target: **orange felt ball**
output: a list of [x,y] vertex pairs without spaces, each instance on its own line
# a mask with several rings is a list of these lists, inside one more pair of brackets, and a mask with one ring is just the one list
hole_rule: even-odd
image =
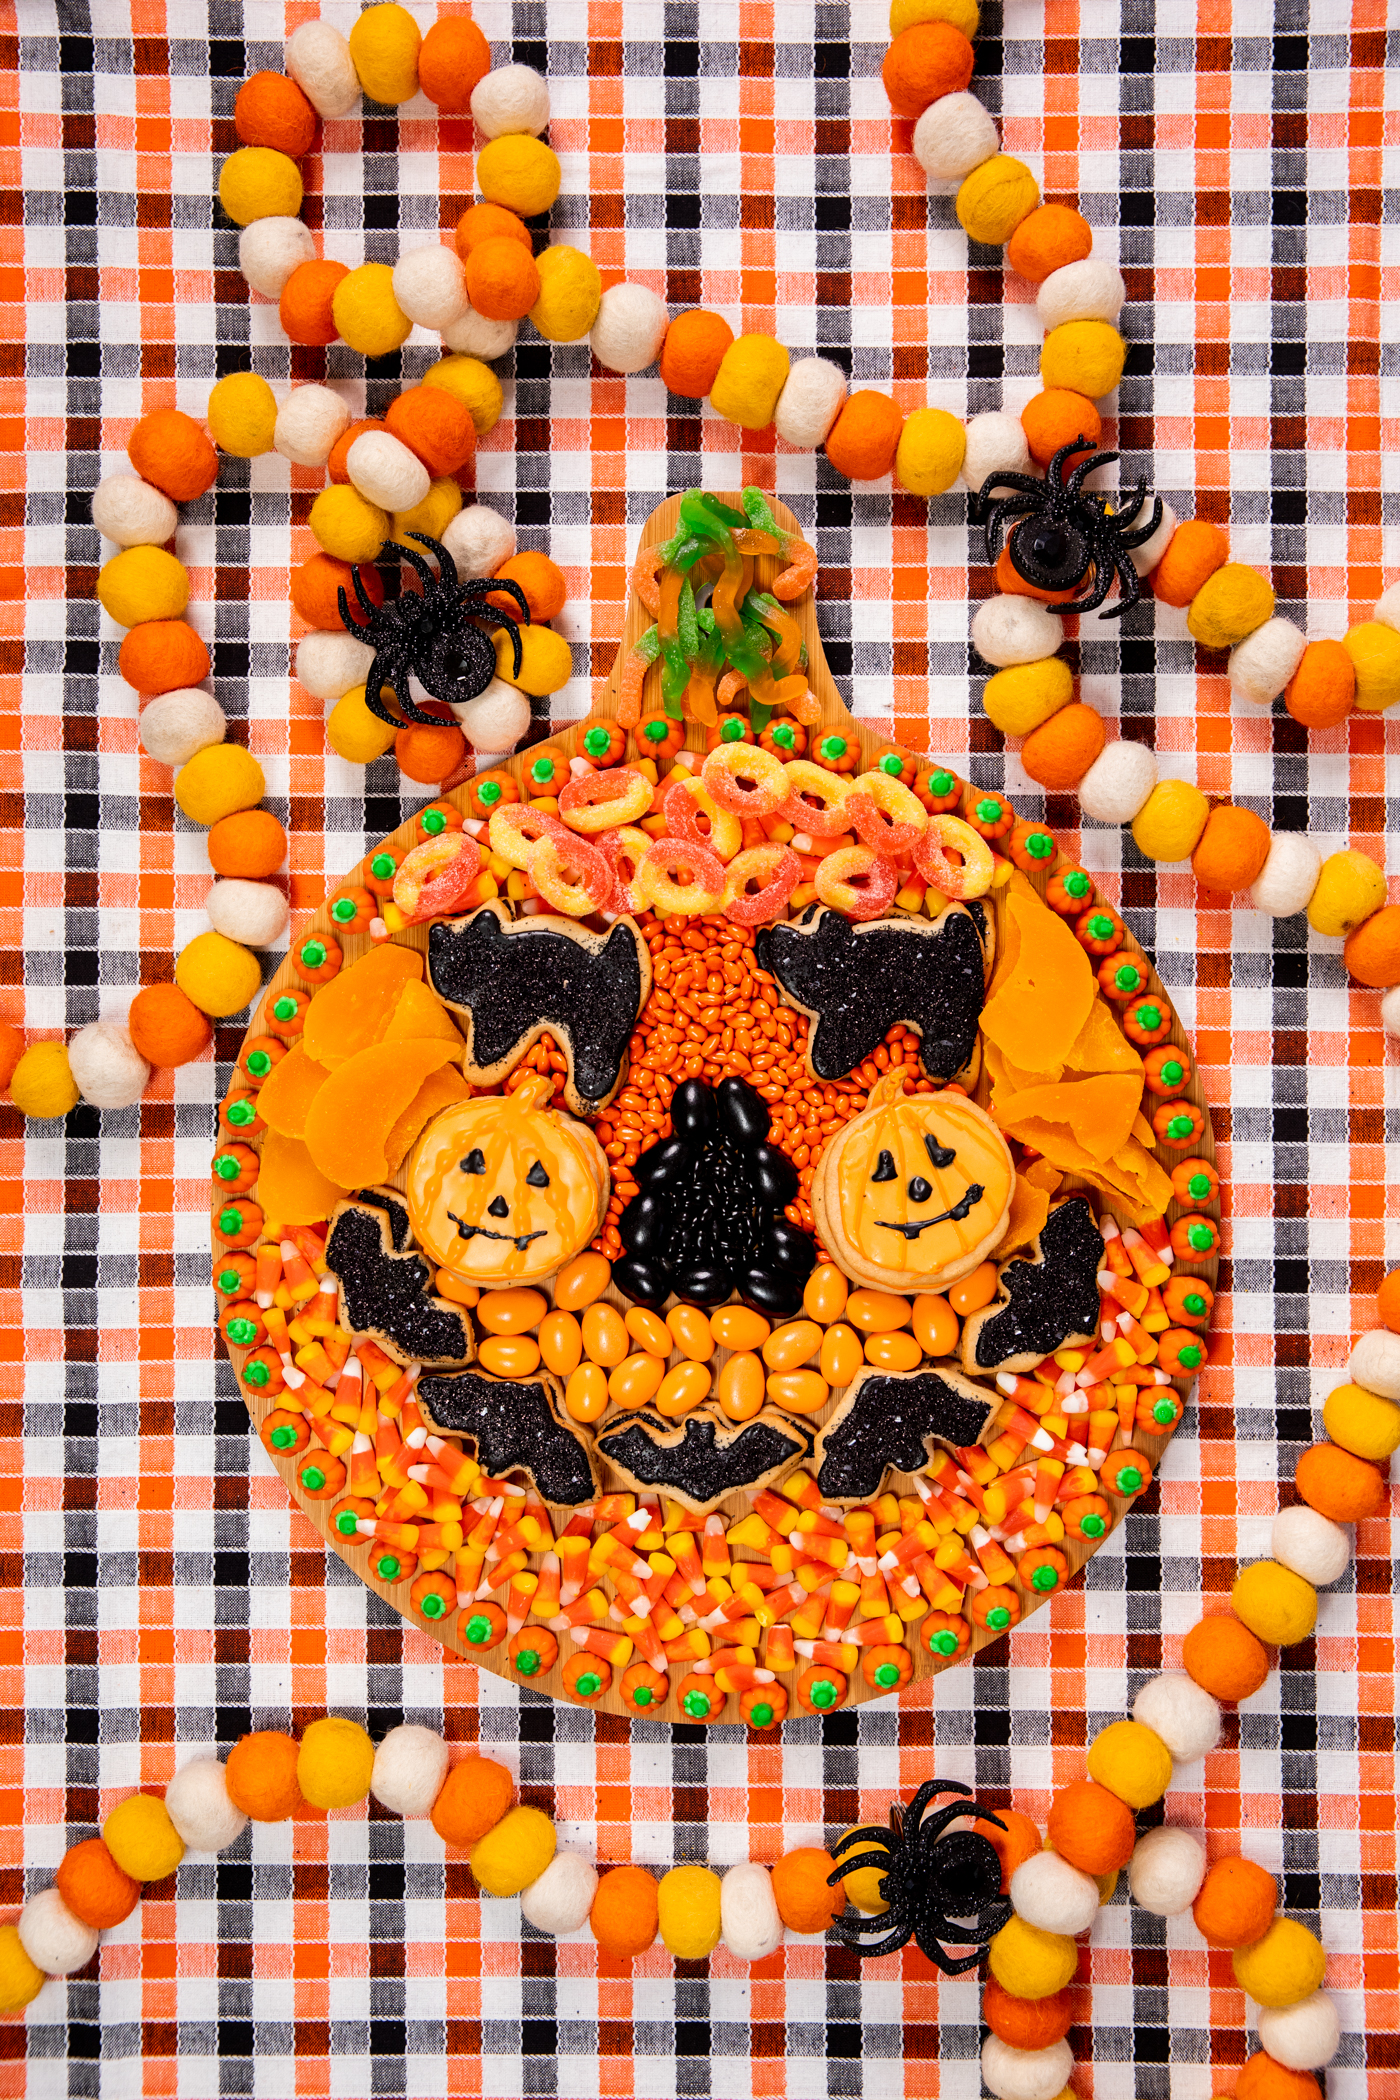
[[178,1067],[198,1057],[212,1039],[213,1029],[210,1020],[175,983],[146,985],[132,1000],[126,1023],[137,1052],[154,1067]]
[[1230,1857],[1217,1861],[1209,1870],[1193,1904],[1193,1916],[1200,1932],[1211,1944],[1232,1949],[1247,1946],[1262,1938],[1273,1918],[1277,1900],[1277,1884],[1262,1866],[1241,1857]]
[[994,1976],[989,1976],[983,1990],[981,2010],[983,2019],[994,2034],[1010,2047],[1025,2050],[1038,2050],[1051,2047],[1064,2038],[1073,2022],[1073,2003],[1068,1989],[1038,2000],[1020,1999],[1006,1991]]
[[0,1089],[8,1089],[15,1070],[25,1049],[23,1031],[9,1022],[0,1022]]
[[281,823],[270,811],[260,808],[237,812],[222,819],[211,828],[206,841],[210,861],[216,873],[224,877],[252,880],[266,879],[279,869],[287,853],[287,835]]
[[1284,693],[1285,708],[1304,727],[1333,727],[1347,719],[1355,705],[1356,673],[1351,656],[1340,640],[1326,639],[1308,644]]
[[511,238],[491,238],[472,248],[464,270],[468,295],[474,310],[490,319],[519,321],[536,305],[540,295],[540,277],[532,255]]
[[1217,526],[1205,520],[1190,520],[1178,525],[1161,560],[1151,575],[1152,590],[1160,602],[1179,608],[1188,607],[1204,583],[1229,559],[1228,536]]
[[348,455],[351,447],[360,435],[373,431],[384,431],[388,427],[384,419],[376,417],[361,418],[352,423],[337,441],[332,449],[327,462],[328,477],[334,484],[349,485]]
[[787,1853],[772,1869],[773,1893],[782,1922],[791,1931],[813,1934],[826,1931],[831,1923],[845,1909],[846,1897],[843,1885],[828,1886],[828,1877],[834,1870],[834,1863],[829,1853],[820,1848],[806,1847]]
[[1268,825],[1253,811],[1226,804],[1213,808],[1190,862],[1200,885],[1228,892],[1248,887],[1258,878],[1271,851],[1272,839]]
[[140,693],[151,697],[199,684],[210,672],[210,658],[204,642],[184,620],[143,622],[128,632],[120,647],[118,663],[121,676]]
[[683,313],[670,323],[660,354],[659,369],[663,382],[671,393],[684,398],[701,399],[709,394],[725,353],[734,341],[733,331],[721,316],[697,307]]
[[1236,2083],[1235,2100],[1320,2100],[1320,2088],[1312,2072],[1288,2068],[1261,2051],[1248,2059]]
[[268,148],[298,160],[311,150],[318,122],[315,108],[297,84],[285,75],[262,70],[249,78],[240,90],[233,107],[236,133],[242,145]]
[[1265,1647],[1241,1622],[1229,1615],[1209,1615],[1190,1630],[1183,1641],[1182,1664],[1196,1683],[1218,1700],[1237,1702],[1252,1695],[1268,1679],[1269,1659]]
[[400,769],[406,777],[418,783],[435,785],[446,779],[460,763],[466,752],[466,737],[456,725],[425,725],[411,724],[398,731],[395,740],[395,756]]
[[1358,983],[1372,988],[1387,989],[1400,981],[1400,907],[1390,905],[1380,909],[1354,929],[1345,942],[1343,957],[1347,971]]
[[[1300,1456],[1295,1471],[1295,1485],[1303,1502],[1337,1524],[1357,1523],[1377,1513],[1385,1505],[1387,1479],[1377,1466],[1328,1442],[1312,1446]],[[1394,1302],[1400,1294],[1391,1293],[1390,1318],[1382,1304],[1397,1271],[1383,1283],[1377,1302],[1386,1325],[1397,1331],[1393,1321],[1400,1316],[1400,1302]]]
[[1387,1273],[1377,1293],[1377,1310],[1382,1323],[1392,1331],[1400,1332],[1400,1268]]
[[310,1814],[310,1806],[304,1799],[296,1777],[299,1747],[294,1739],[278,1731],[260,1731],[243,1736],[229,1754],[225,1767],[225,1784],[232,1803],[255,1822],[281,1822],[295,1815]]
[[469,111],[472,92],[491,69],[491,49],[480,29],[471,20],[457,16],[440,19],[428,30],[418,51],[418,83],[424,94],[445,114],[462,115]]
[[[291,580],[291,598],[296,611],[312,628],[335,631],[342,627],[337,592],[344,588],[350,613],[357,624],[363,625],[367,618],[355,594],[352,565],[323,552],[319,552],[293,572]],[[377,607],[384,602],[384,579],[374,564],[360,566],[360,577],[368,596]]]
[[[1102,419],[1095,404],[1085,397],[1067,388],[1044,389],[1027,404],[1019,417],[1032,457],[1041,467],[1047,467],[1056,451],[1082,437],[1090,449],[1097,447],[1102,432]],[[1075,454],[1064,463],[1070,468],[1077,463]]]
[[509,1771],[496,1761],[472,1754],[451,1768],[430,1812],[433,1826],[447,1844],[466,1849],[473,1847],[508,1813],[514,1799],[514,1781]]
[[459,256],[465,262],[476,248],[489,240],[501,238],[511,240],[533,255],[533,243],[531,233],[519,216],[501,205],[483,202],[469,207],[459,219],[455,233],[455,241]]
[[294,270],[283,289],[279,303],[279,320],[289,340],[305,346],[324,347],[336,341],[340,335],[332,310],[333,294],[350,273],[343,263],[329,259],[305,261]]
[[140,1898],[141,1884],[121,1870],[102,1838],[93,1838],[69,1849],[57,1869],[54,1882],[70,1912],[96,1930],[112,1929],[130,1915]]
[[1059,1789],[1054,1796],[1047,1821],[1047,1837],[1061,1857],[1084,1873],[1098,1875],[1113,1873],[1128,1863],[1137,1840],[1133,1811],[1109,1790],[1090,1780],[1080,1780]]
[[655,1940],[658,1928],[658,1883],[640,1867],[622,1864],[601,1875],[588,1920],[599,1950],[617,1960],[630,1959],[647,1950]]
[[930,104],[941,97],[966,90],[972,76],[974,57],[971,42],[948,21],[937,20],[915,23],[895,37],[882,64],[882,78],[894,114],[911,120],[917,119]]
[[194,500],[211,488],[218,474],[218,455],[209,438],[194,419],[178,410],[155,410],[138,421],[127,442],[128,457],[135,472],[177,504]]
[[1106,732],[1102,717],[1084,702],[1071,702],[1026,737],[1019,754],[1025,773],[1050,792],[1061,792],[1076,787],[1105,747]]
[[1011,1879],[1019,1865],[1042,1850],[1041,1834],[1035,1823],[1022,1813],[1008,1809],[1000,1809],[995,1812],[1006,1829],[1000,1830],[990,1824],[976,1823],[976,1830],[990,1841],[1001,1862],[1002,1874],[1001,1888],[1003,1894],[1008,1891]]
[[1089,256],[1092,248],[1092,227],[1078,211],[1063,205],[1043,204],[1027,216],[1016,229],[1007,245],[1006,257],[1012,268],[1031,283],[1040,283],[1054,271]]
[[418,386],[398,396],[386,412],[387,429],[413,452],[434,478],[453,475],[473,460],[475,451],[475,430],[469,408],[443,388]]
[[1072,602],[1077,594],[1077,587],[1058,592],[1043,590],[1027,581],[1015,568],[1008,546],[1003,545],[999,553],[995,569],[995,579],[998,590],[1008,595],[1021,595],[1050,606]]
[[[825,451],[832,466],[847,479],[855,481],[879,480],[892,471],[903,425],[903,413],[892,399],[872,389],[862,389],[849,396],[825,442]],[[944,24],[918,25],[943,28]]]
[[[511,581],[517,584],[526,597],[532,622],[546,622],[556,617],[566,603],[567,587],[562,570],[543,553],[526,551],[510,557],[495,573],[495,580]],[[519,608],[506,594],[487,600],[518,618]]]

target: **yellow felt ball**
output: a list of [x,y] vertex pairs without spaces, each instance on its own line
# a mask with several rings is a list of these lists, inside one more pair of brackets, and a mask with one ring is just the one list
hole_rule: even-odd
[[1317,933],[1343,938],[1385,903],[1387,894],[1386,873],[1368,856],[1354,849],[1344,849],[1327,857],[1322,864],[1318,880],[1307,906],[1307,919]]
[[528,316],[540,335],[557,342],[575,342],[588,334],[597,315],[602,295],[601,275],[594,261],[580,250],[565,244],[548,247],[536,260],[541,289],[539,298]]
[[[431,482],[427,496],[411,510],[392,514],[389,542],[403,544],[408,533],[419,533],[440,541],[446,528],[462,507],[463,500],[461,488],[455,479],[444,477]],[[409,542],[420,555],[424,550]]]
[[303,182],[297,163],[287,155],[271,148],[255,146],[238,149],[224,162],[219,179],[219,198],[226,215],[240,227],[268,217],[297,217],[303,201]]
[[1087,1764],[1088,1776],[1135,1810],[1159,1800],[1171,1783],[1173,1768],[1171,1755],[1162,1739],[1142,1723],[1127,1720],[1112,1723],[1100,1732],[1088,1751]]
[[905,490],[923,498],[943,493],[952,487],[961,469],[966,449],[966,429],[956,416],[936,407],[912,410],[902,426],[895,461],[895,478]]
[[843,1867],[863,1854],[874,1853],[881,1864],[855,1867],[843,1876],[841,1885],[849,1902],[864,1915],[882,1915],[890,1906],[880,1892],[880,1885],[888,1871],[888,1859],[882,1847],[874,1839],[866,1839],[853,1846],[838,1862]]
[[336,703],[327,720],[326,731],[328,740],[337,754],[351,763],[368,764],[394,747],[397,731],[393,725],[383,722],[369,710],[365,698],[366,688],[362,685],[349,691]]
[[1051,1997],[1067,1986],[1076,1973],[1078,1953],[1073,1939],[1037,1928],[1016,1915],[989,1942],[988,1955],[991,1972],[1010,1995],[1029,2001]]
[[0,2014],[10,2014],[21,2009],[33,2000],[48,1979],[46,1973],[33,1962],[24,1948],[15,1924],[8,1924],[0,1928]]
[[1400,700],[1400,633],[1388,625],[1371,620],[1351,629],[1343,638],[1343,645],[1351,659],[1356,675],[1355,706],[1367,712],[1384,711]]
[[210,828],[230,814],[256,806],[266,789],[263,771],[257,760],[240,745],[225,743],[206,747],[185,763],[175,778],[174,797],[185,814],[194,822]]
[[1040,193],[1034,174],[1023,162],[1010,155],[995,155],[974,169],[962,182],[955,200],[955,212],[969,238],[985,245],[1004,246],[1018,227],[1040,203]]
[[721,1877],[699,1864],[688,1864],[673,1868],[661,1879],[657,1893],[659,1933],[666,1947],[676,1959],[700,1960],[715,1950],[721,1935]]
[[1186,617],[1189,631],[1203,647],[1220,650],[1233,648],[1274,615],[1275,594],[1270,583],[1259,571],[1245,564],[1227,562],[1209,577],[1192,600]]
[[318,495],[310,511],[308,522],[319,545],[326,553],[351,564],[371,563],[377,558],[389,531],[389,514],[365,498],[351,484],[331,484]]
[[725,352],[708,396],[714,412],[742,428],[760,430],[771,424],[777,403],[790,371],[788,350],[765,334],[749,334],[736,339]]
[[181,617],[190,597],[189,577],[182,563],[160,546],[140,545],[124,549],[102,567],[97,580],[97,595],[104,609],[117,624],[129,629],[149,621],[168,621]]
[[176,984],[199,1010],[216,1019],[241,1011],[257,993],[261,983],[261,971],[256,954],[222,934],[212,931],[195,936],[177,958],[175,972]]
[[474,1847],[470,1855],[471,1872],[479,1887],[489,1894],[502,1897],[514,1895],[539,1877],[554,1857],[557,1843],[555,1824],[539,1809],[520,1805],[511,1809]]
[[1060,324],[1047,334],[1041,350],[1040,375],[1046,389],[1066,389],[1097,401],[1112,392],[1121,378],[1127,354],[1127,343],[1113,326],[1100,320],[1079,320]]
[[522,662],[518,673],[514,668],[513,648],[508,633],[501,629],[496,636],[497,676],[531,696],[548,696],[559,690],[572,675],[572,658],[567,640],[548,626],[529,625],[521,628]]
[[351,271],[337,286],[332,297],[332,318],[341,337],[351,349],[371,359],[389,355],[406,341],[413,325],[398,304],[393,291],[393,270],[388,264],[366,263]]
[[1073,698],[1073,676],[1068,664],[1056,656],[1031,663],[1011,666],[996,673],[988,682],[983,695],[984,710],[995,726],[1008,736],[1027,736]]
[[1323,1418],[1327,1433],[1334,1443],[1357,1457],[1383,1464],[1400,1446],[1400,1406],[1352,1382],[1336,1387],[1323,1404]]
[[1251,1945],[1234,1950],[1232,1964],[1237,1982],[1249,1997],[1267,2008],[1280,2009],[1300,2002],[1322,1986],[1327,1958],[1322,1944],[1309,1929],[1288,1917],[1276,1917],[1265,1934]]
[[1231,1592],[1231,1606],[1236,1618],[1260,1640],[1272,1646],[1287,1647],[1307,1638],[1316,1624],[1318,1596],[1311,1583],[1276,1561],[1263,1560],[1239,1570]]
[[437,387],[449,393],[469,411],[478,437],[488,433],[499,419],[504,397],[501,382],[489,366],[481,360],[465,355],[454,355],[441,360],[424,375],[421,385]]
[[250,372],[229,373],[215,385],[209,397],[205,414],[211,438],[221,451],[234,457],[247,458],[262,456],[272,450],[278,406],[270,385],[260,375]]
[[184,1856],[185,1847],[162,1799],[140,1792],[128,1796],[111,1811],[102,1825],[101,1836],[119,1869],[138,1882],[159,1881],[175,1871]]
[[1132,823],[1132,833],[1139,850],[1148,859],[1169,863],[1187,860],[1200,840],[1209,815],[1209,805],[1205,796],[1193,784],[1173,779],[1158,783]]
[[540,139],[521,134],[510,134],[494,138],[478,155],[476,167],[477,186],[487,200],[529,218],[550,210],[559,193],[563,175],[557,155]]
[[890,35],[892,40],[907,28],[924,21],[946,20],[970,41],[977,34],[980,17],[976,0],[892,0],[890,11]]
[[15,1104],[27,1117],[44,1120],[65,1116],[80,1100],[80,1091],[73,1078],[65,1045],[58,1041],[44,1041],[31,1045],[21,1056],[10,1079],[10,1093]]
[[348,38],[350,56],[363,93],[369,100],[392,108],[413,98],[418,88],[418,57],[422,39],[417,23],[405,8],[391,3],[370,7],[358,16]]
[[296,1781],[304,1797],[315,1807],[326,1809],[349,1807],[363,1800],[369,1792],[376,1747],[365,1730],[347,1717],[327,1716],[308,1725],[302,1736],[296,1767]]

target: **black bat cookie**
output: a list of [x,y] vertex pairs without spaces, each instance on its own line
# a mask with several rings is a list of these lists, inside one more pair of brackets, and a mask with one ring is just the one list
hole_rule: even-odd
[[592,1500],[598,1488],[588,1444],[571,1428],[563,1412],[561,1388],[547,1372],[532,1380],[510,1381],[476,1371],[424,1376],[417,1385],[418,1404],[438,1430],[463,1436],[473,1443],[477,1460],[490,1476],[527,1472],[544,1501],[570,1508]]
[[1026,1370],[1066,1343],[1093,1339],[1099,1317],[1098,1272],[1104,1261],[1104,1241],[1086,1197],[1074,1196],[1051,1211],[1029,1254],[1009,1261],[1000,1268],[997,1299],[966,1321],[961,1341],[964,1367],[971,1373]]
[[816,904],[795,922],[775,924],[757,935],[759,964],[773,973],[791,1000],[813,1018],[807,1053],[812,1073],[825,1082],[843,1078],[882,1043],[893,1024],[901,1022],[921,1034],[921,1063],[929,1078],[951,1080],[973,1056],[985,993],[985,937],[967,909],[952,905],[937,922],[908,918],[854,925],[842,913]]
[[861,1502],[879,1493],[888,1467],[911,1475],[926,1467],[935,1442],[962,1448],[976,1443],[997,1404],[993,1397],[961,1377],[957,1371],[947,1367],[898,1374],[865,1369],[856,1374],[837,1409],[817,1438],[817,1482],[824,1501]]
[[538,916],[513,923],[505,906],[493,901],[465,918],[434,923],[429,934],[428,971],[434,990],[463,1021],[466,1041],[465,1077],[481,1087],[496,1084],[546,1029],[560,1045],[569,1063],[565,1097],[575,1115],[592,1115],[607,1102],[622,1082],[629,1037],[651,987],[650,959],[645,941],[630,918],[619,918],[604,937],[569,920]]
[[369,1188],[337,1205],[326,1243],[326,1263],[339,1282],[341,1323],[354,1334],[368,1334],[399,1360],[443,1367],[469,1364],[476,1355],[471,1321],[462,1306],[432,1294],[433,1268],[411,1243],[407,1208],[396,1191]]
[[682,1425],[671,1424],[648,1413],[638,1413],[623,1425],[598,1436],[598,1450],[613,1467],[639,1488],[664,1488],[693,1511],[705,1510],[734,1488],[757,1488],[803,1461],[812,1449],[810,1435],[789,1419],[768,1409],[739,1428],[703,1409],[686,1417]]

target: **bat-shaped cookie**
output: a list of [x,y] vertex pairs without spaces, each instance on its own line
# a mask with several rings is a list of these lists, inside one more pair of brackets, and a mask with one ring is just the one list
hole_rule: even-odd
[[597,1439],[598,1450],[611,1466],[637,1488],[662,1488],[691,1510],[706,1511],[733,1488],[757,1489],[791,1470],[810,1454],[810,1435],[787,1417],[767,1409],[739,1427],[703,1408],[676,1424],[641,1411],[619,1426],[605,1430]]
[[1000,1267],[997,1298],[966,1320],[961,1340],[964,1368],[972,1374],[1027,1370],[1062,1346],[1092,1340],[1097,1332],[1099,1313],[1098,1273],[1104,1262],[1104,1241],[1086,1197],[1075,1195],[1052,1210],[1027,1255],[1019,1255]]
[[470,1363],[476,1354],[470,1318],[462,1306],[432,1294],[433,1267],[411,1243],[408,1210],[394,1189],[365,1189],[341,1202],[334,1211],[326,1244],[326,1264],[338,1281],[341,1323],[352,1333],[369,1335],[398,1361],[446,1368]]
[[530,1380],[511,1381],[472,1370],[450,1375],[428,1375],[419,1380],[416,1397],[423,1412],[438,1430],[462,1436],[473,1443],[477,1462],[493,1477],[516,1471],[528,1473],[543,1500],[570,1508],[592,1500],[598,1489],[590,1448],[569,1423],[562,1405],[562,1388],[547,1371]]
[[903,1374],[861,1369],[817,1438],[817,1485],[828,1503],[862,1502],[880,1493],[888,1468],[911,1475],[924,1469],[935,1444],[964,1447],[976,1444],[998,1404],[997,1398],[966,1379],[953,1366],[943,1365]]

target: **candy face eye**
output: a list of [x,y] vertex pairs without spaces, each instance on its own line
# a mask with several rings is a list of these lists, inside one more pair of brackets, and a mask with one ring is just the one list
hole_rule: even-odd
[[485,1173],[485,1163],[483,1153],[480,1148],[474,1148],[460,1162],[460,1171],[467,1175],[481,1175]]
[[952,1165],[956,1157],[955,1148],[940,1145],[933,1133],[926,1133],[924,1138],[925,1148],[935,1169],[942,1170]]
[[877,1164],[871,1178],[873,1182],[887,1182],[897,1179],[897,1172],[892,1153],[886,1149],[879,1153]]

